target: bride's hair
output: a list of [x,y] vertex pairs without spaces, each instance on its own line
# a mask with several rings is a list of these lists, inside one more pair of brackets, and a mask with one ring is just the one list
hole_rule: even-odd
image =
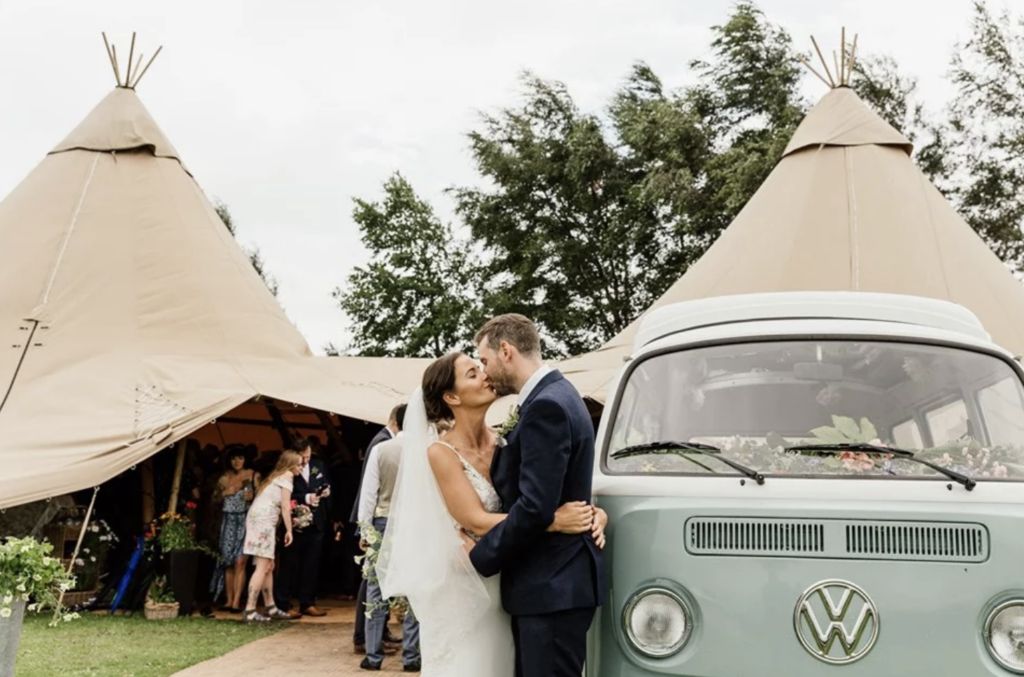
[[451,420],[454,416],[452,410],[444,399],[445,394],[454,391],[456,378],[455,362],[464,354],[460,352],[453,352],[438,358],[427,367],[423,375],[422,388],[424,404],[428,421],[434,423]]

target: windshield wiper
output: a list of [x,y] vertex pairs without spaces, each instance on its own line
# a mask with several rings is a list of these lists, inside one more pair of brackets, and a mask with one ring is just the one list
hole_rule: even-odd
[[634,456],[653,454],[671,454],[686,458],[690,454],[707,455],[731,467],[747,477],[753,480],[759,485],[764,485],[765,477],[759,472],[722,456],[720,448],[708,444],[670,441],[660,441],[630,446],[610,454],[612,458],[622,458]]
[[977,483],[974,479],[960,473],[923,459],[917,458],[913,452],[903,449],[865,443],[840,443],[836,444],[820,443],[791,446],[786,448],[785,451],[808,455],[821,454],[835,455],[846,451],[880,455],[888,455],[912,461],[930,468],[961,484],[969,491],[973,490]]

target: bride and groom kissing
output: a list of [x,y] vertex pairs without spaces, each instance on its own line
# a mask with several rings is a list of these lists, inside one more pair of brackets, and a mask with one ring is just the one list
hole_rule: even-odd
[[[406,410],[401,458],[387,528],[377,562],[377,574],[384,598],[405,596],[419,621],[423,676],[434,677],[581,677],[586,651],[586,635],[604,594],[603,546],[607,514],[591,505],[594,435],[592,420],[578,392],[560,373],[542,364],[540,337],[533,322],[518,314],[493,317],[475,336],[480,364],[460,352],[447,355],[429,365]],[[499,396],[519,394],[514,414],[498,434],[485,424],[487,409]]]

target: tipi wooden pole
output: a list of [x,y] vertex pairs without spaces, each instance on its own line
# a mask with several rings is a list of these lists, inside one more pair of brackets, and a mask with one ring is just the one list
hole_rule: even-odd
[[846,40],[845,25],[841,32],[841,67],[842,65],[841,73],[843,73],[844,82],[842,84],[847,84],[845,80],[846,68],[847,61],[846,56]]
[[186,447],[186,439],[181,439],[178,443],[176,464],[173,478],[170,498],[167,512],[175,515],[177,506],[184,466]]
[[143,69],[135,78],[132,88],[136,87],[144,76],[155,59],[159,54],[162,49],[162,46],[160,46]]
[[[71,574],[73,569],[85,536],[95,504],[100,487],[98,486],[94,488],[94,492],[82,524],[78,538],[68,566],[68,574]],[[58,601],[58,607],[61,606],[65,593],[62,588]]]
[[[812,42],[829,78],[825,83],[831,87],[836,86],[834,82],[826,60],[824,58],[816,39],[812,36]],[[809,64],[806,65],[810,68]]]
[[155,490],[153,457],[149,457],[140,465],[140,474],[142,489],[142,524],[145,526],[150,524],[155,518]]
[[134,52],[134,46],[136,38],[136,34],[137,33],[133,32],[129,55],[128,60],[127,68],[128,68],[125,78],[125,85],[127,86],[131,81],[131,73],[132,63]]
[[832,83],[823,76],[802,56],[798,56],[798,60],[806,67],[816,76],[828,87],[833,87]]
[[855,34],[851,49],[847,67],[848,73],[848,77],[847,82],[849,82],[852,77],[854,71],[855,59],[857,44],[858,36],[859,35]]
[[121,78],[119,71],[119,66],[116,51],[116,45],[112,45],[112,50],[115,72],[117,79],[119,87],[124,86],[122,83]]
[[[140,52],[140,56],[136,61],[133,71],[136,75],[139,71],[144,55]],[[134,89],[134,83],[127,83],[127,87]],[[137,74],[136,78],[137,80]]]
[[121,85],[120,79],[118,74],[114,56],[107,38],[104,31],[102,34],[106,49],[117,83],[118,86],[122,86]]

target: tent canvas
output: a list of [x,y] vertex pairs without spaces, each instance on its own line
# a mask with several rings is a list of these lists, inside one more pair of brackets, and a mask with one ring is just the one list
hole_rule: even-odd
[[259,394],[383,424],[391,408],[416,387],[425,362],[316,357],[253,269],[173,147],[131,88],[117,87],[0,204],[0,466],[0,509],[97,485]]
[[[777,166],[741,212],[706,253],[651,306],[649,310],[680,301],[759,292],[804,291],[860,291],[898,293],[953,301],[973,311],[996,342],[1011,351],[1024,352],[1024,287],[909,158],[911,143],[863,103],[851,89],[840,87],[832,90],[811,110],[794,135]],[[603,402],[611,379],[630,353],[642,316],[596,351],[564,361],[560,366],[583,394]]]

